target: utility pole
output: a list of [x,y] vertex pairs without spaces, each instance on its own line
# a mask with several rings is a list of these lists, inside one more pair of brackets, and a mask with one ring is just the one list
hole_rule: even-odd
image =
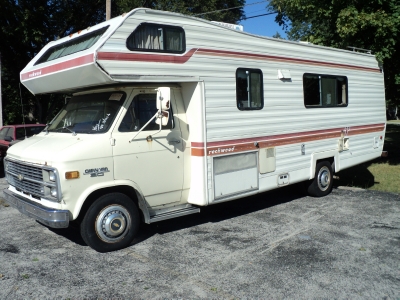
[[109,20],[111,17],[111,0],[106,0],[106,20]]
[[1,75],[2,71],[1,64],[1,52],[0,54],[0,127],[4,126],[3,125],[3,116],[2,101],[2,97],[1,80]]

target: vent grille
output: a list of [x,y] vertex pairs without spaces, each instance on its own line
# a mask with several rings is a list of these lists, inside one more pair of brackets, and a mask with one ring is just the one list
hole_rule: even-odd
[[266,151],[266,157],[268,158],[275,157],[275,148],[268,148]]

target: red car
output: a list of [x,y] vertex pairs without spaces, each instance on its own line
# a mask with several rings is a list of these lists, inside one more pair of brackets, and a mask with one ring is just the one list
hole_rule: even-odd
[[22,140],[33,135],[41,132],[46,126],[45,124],[25,124],[23,125],[9,125],[3,126],[0,130],[0,161],[2,161],[6,155],[6,152],[9,147],[11,142],[15,141],[14,143]]

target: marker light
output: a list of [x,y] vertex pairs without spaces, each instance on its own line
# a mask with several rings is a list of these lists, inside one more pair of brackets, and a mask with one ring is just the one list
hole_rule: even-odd
[[79,171],[70,171],[65,173],[65,178],[68,179],[75,179],[79,178]]

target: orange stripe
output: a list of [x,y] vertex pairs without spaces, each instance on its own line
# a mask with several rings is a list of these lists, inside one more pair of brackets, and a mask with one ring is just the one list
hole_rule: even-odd
[[205,156],[205,150],[204,148],[200,149],[202,148],[191,148],[191,155],[194,156]]

